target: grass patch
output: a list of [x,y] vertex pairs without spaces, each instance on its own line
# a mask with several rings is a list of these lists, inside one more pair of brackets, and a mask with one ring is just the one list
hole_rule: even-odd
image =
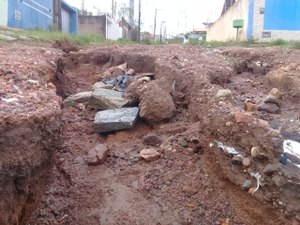
[[295,41],[297,42],[293,42],[291,45],[291,47],[296,49],[300,49],[300,41]]
[[289,44],[288,43],[288,42],[282,39],[277,39],[273,41],[272,40],[271,45],[276,46],[280,46]]

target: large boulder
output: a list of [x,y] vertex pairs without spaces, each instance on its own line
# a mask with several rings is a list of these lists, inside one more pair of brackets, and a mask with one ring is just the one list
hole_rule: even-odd
[[127,96],[135,100],[139,101],[140,114],[138,115],[150,123],[154,123],[169,119],[171,119],[173,116],[176,108],[172,97],[169,91],[164,89],[160,87],[158,81],[152,81],[144,83],[145,82],[139,80],[130,85],[129,90]]
[[108,109],[112,109],[121,108],[129,105],[130,103],[130,101],[128,99],[124,98],[122,93],[117,91],[106,89],[100,88],[93,90],[90,100],[90,104],[98,109],[104,110]]
[[102,133],[126,129],[131,129],[135,124],[138,116],[139,108],[135,107],[133,108],[125,108],[109,110],[101,111],[96,114],[94,122],[94,127],[96,132],[98,133]]

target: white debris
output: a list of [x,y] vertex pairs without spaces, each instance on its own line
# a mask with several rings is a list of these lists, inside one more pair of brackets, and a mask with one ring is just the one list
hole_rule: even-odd
[[259,189],[260,185],[260,180],[261,176],[258,172],[256,173],[250,172],[250,175],[256,179],[257,183],[256,189],[252,192],[252,195]]
[[16,98],[1,98],[1,100],[6,102],[9,103],[16,102],[19,100]]
[[35,85],[39,85],[39,81],[30,79],[26,81],[29,83]]
[[283,143],[283,149],[285,153],[288,153],[293,155],[300,159],[300,143],[292,140],[285,140]]
[[218,141],[216,141],[214,142],[218,145],[216,146],[221,149],[225,152],[231,155],[241,155],[239,152],[232,147],[225,146],[224,144]]

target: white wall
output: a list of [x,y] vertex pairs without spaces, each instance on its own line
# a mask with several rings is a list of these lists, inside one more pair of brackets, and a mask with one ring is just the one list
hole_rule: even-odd
[[239,29],[239,40],[246,40],[247,38],[248,15],[249,9],[249,0],[239,0],[227,10],[227,12],[218,19],[207,32],[207,41],[231,41],[236,40],[236,28],[233,28],[233,21],[237,19],[243,19],[244,21],[244,27]]
[[112,40],[116,40],[120,38],[122,38],[122,28],[118,26],[120,25],[114,21],[107,20],[107,33],[106,38]]
[[3,26],[7,26],[8,12],[8,0],[0,0],[0,25]]

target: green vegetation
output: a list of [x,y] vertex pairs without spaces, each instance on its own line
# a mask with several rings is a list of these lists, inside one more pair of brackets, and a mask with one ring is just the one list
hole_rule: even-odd
[[277,40],[272,41],[271,45],[272,43],[272,45],[277,46],[286,45],[288,42],[282,39],[275,39]]
[[[131,40],[121,38],[116,41],[108,40],[98,35],[71,35],[55,31],[55,28],[51,27],[52,28],[48,29],[52,31],[45,31],[37,29],[31,30],[23,30],[5,29],[1,29],[0,32],[1,33],[17,39],[18,40],[31,42],[48,43],[52,43],[58,40],[64,41],[75,44],[80,45],[96,44],[97,45],[126,44],[126,45],[130,44],[134,44],[136,42],[129,41]],[[4,42],[6,41],[0,39],[0,43]]]
[[206,42],[202,44],[202,46],[207,47],[213,47],[232,46],[251,47],[266,47],[279,46],[291,48],[300,49],[300,42],[290,41],[286,41],[282,39],[278,39],[271,42],[258,42],[253,39],[251,39],[247,41],[243,41],[235,42],[237,41],[222,42],[216,41]]

